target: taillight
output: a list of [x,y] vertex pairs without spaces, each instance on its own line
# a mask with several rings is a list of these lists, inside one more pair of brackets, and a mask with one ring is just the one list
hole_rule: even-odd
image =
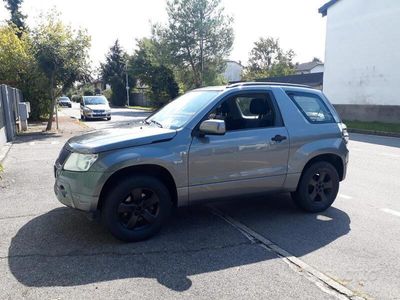
[[341,128],[342,136],[342,137],[346,144],[348,143],[349,139],[349,134],[347,130],[347,126],[343,123],[339,123],[339,127]]

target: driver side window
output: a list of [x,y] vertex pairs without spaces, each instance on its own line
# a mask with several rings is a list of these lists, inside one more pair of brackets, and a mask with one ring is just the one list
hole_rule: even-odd
[[276,115],[271,96],[268,92],[264,93],[256,93],[242,94],[228,98],[221,103],[209,114],[209,119],[219,119],[225,121],[226,131],[230,131],[239,130],[272,127],[276,126]]

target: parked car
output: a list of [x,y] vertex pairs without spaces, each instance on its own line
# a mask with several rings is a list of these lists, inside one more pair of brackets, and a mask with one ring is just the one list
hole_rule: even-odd
[[102,119],[106,118],[107,120],[111,120],[111,109],[107,100],[104,96],[82,96],[80,103],[80,112],[82,120],[93,119]]
[[345,179],[348,160],[348,133],[334,108],[320,91],[302,86],[272,83],[241,83],[222,87],[211,87],[198,89],[187,93],[173,101],[135,127],[95,132],[72,138],[66,143],[55,163],[55,193],[59,201],[67,206],[100,215],[106,226],[116,238],[126,241],[139,241],[154,235],[166,221],[173,207],[189,205],[213,199],[264,194],[268,192],[290,192],[296,205],[306,212],[314,213],[323,211],[332,205],[337,195],[340,181]]
[[72,103],[70,99],[68,98],[70,97],[63,96],[58,99],[58,104],[61,106],[65,106],[70,108],[72,107]]

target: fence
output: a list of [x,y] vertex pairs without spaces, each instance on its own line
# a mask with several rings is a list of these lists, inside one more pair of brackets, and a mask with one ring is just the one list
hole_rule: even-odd
[[11,141],[15,138],[18,129],[19,123],[18,103],[23,102],[22,94],[20,90],[10,87],[6,85],[0,85],[0,146],[7,142]]

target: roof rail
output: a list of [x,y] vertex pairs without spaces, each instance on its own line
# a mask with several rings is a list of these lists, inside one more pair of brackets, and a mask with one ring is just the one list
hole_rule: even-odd
[[286,83],[280,82],[237,82],[239,83],[235,83],[228,85],[227,84],[227,88],[239,87],[242,86],[288,86],[297,87],[312,88],[311,86],[299,84]]

